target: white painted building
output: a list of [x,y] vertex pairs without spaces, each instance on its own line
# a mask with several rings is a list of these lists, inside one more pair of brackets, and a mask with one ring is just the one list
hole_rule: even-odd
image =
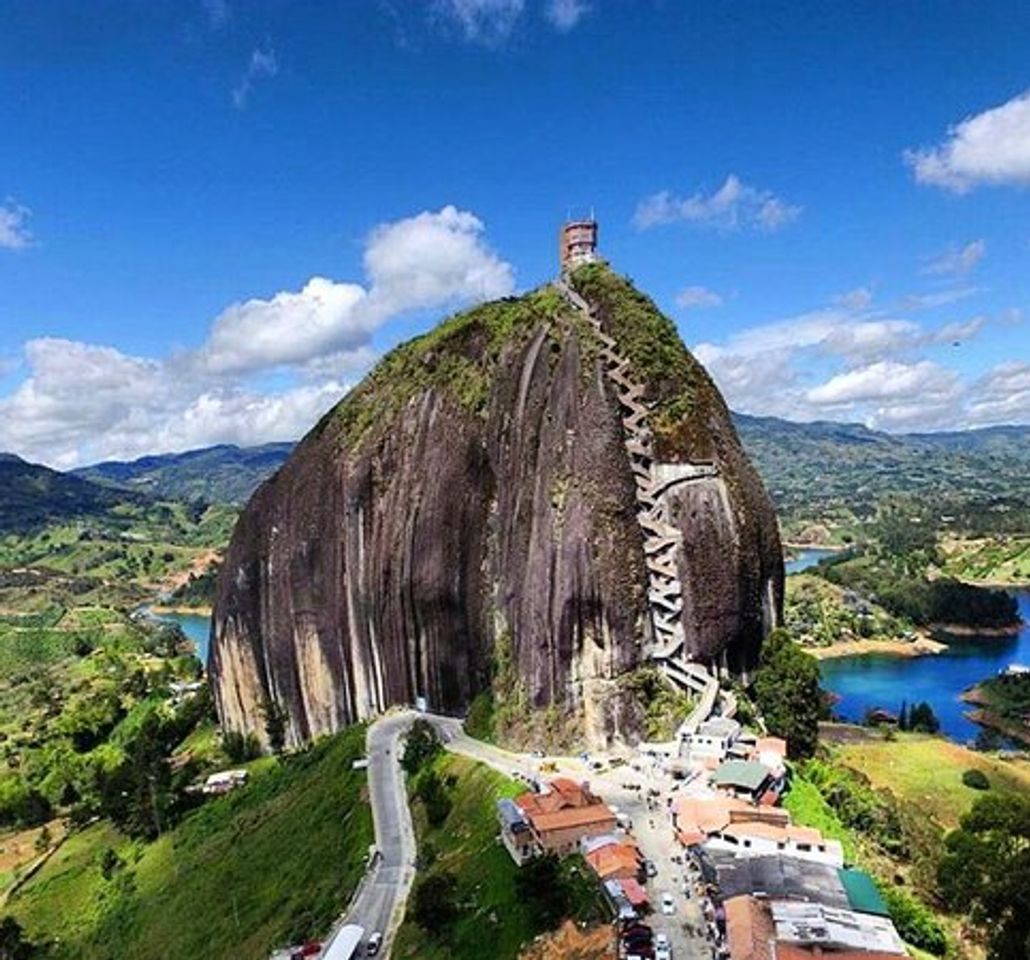
[[844,863],[843,849],[839,841],[826,838],[816,829],[791,825],[782,826],[765,822],[745,820],[731,823],[709,834],[705,846],[715,850],[731,852],[739,856],[784,856],[841,868]]
[[741,725],[735,720],[721,716],[712,718],[700,724],[697,730],[685,738],[691,761],[702,761],[706,759],[724,760],[730,748],[741,735]]

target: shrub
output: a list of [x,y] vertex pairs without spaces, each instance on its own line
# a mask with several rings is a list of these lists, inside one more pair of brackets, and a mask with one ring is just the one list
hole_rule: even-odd
[[434,727],[426,720],[419,718],[414,721],[405,738],[404,752],[400,764],[409,776],[415,774],[432,760],[442,749],[442,744]]
[[946,952],[948,944],[947,938],[942,928],[928,908],[904,891],[894,887],[883,887],[881,891],[892,919],[901,937],[910,944],[940,957]]
[[223,733],[222,742],[226,755],[232,763],[243,763],[256,758],[261,755],[261,747],[256,735],[251,732],[245,734],[239,731],[228,730]]
[[418,925],[428,932],[437,933],[444,929],[458,914],[456,895],[457,891],[457,879],[451,872],[442,871],[430,874],[416,884],[413,893],[413,918]]
[[979,769],[968,769],[962,775],[962,781],[964,785],[973,789],[980,790],[986,790],[990,789],[990,782],[986,775]]

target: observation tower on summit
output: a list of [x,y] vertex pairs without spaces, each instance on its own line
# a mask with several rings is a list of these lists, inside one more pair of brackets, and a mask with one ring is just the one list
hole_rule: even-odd
[[559,233],[559,257],[562,274],[584,263],[597,261],[598,222],[591,216],[586,219],[570,219],[564,222]]

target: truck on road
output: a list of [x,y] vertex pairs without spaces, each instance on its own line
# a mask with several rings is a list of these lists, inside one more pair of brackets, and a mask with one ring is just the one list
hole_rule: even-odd
[[338,930],[336,935],[328,945],[322,955],[322,960],[352,960],[360,955],[359,948],[365,936],[365,928],[355,924],[346,924]]

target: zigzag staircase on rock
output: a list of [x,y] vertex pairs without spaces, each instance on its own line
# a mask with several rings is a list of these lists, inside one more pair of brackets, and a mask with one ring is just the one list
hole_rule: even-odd
[[[596,308],[587,302],[568,282],[564,276],[555,281],[555,287],[568,303],[584,315],[601,345],[600,355],[609,381],[613,384],[621,408],[624,443],[635,482],[638,522],[642,531],[648,582],[648,602],[654,640],[649,656],[667,680],[677,687],[700,695],[698,702],[679,730],[679,737],[691,734],[712,712],[720,692],[718,680],[702,664],[690,661],[685,648],[686,640],[682,622],[684,604],[677,564],[677,554],[682,541],[681,530],[669,522],[665,495],[670,488],[686,482],[719,477],[718,467],[712,463],[655,463],[652,439],[648,418],[649,410],[644,401],[645,387],[631,378],[631,362],[618,352],[616,340],[604,331]],[[732,715],[736,705],[732,695],[723,693],[722,714]]]

